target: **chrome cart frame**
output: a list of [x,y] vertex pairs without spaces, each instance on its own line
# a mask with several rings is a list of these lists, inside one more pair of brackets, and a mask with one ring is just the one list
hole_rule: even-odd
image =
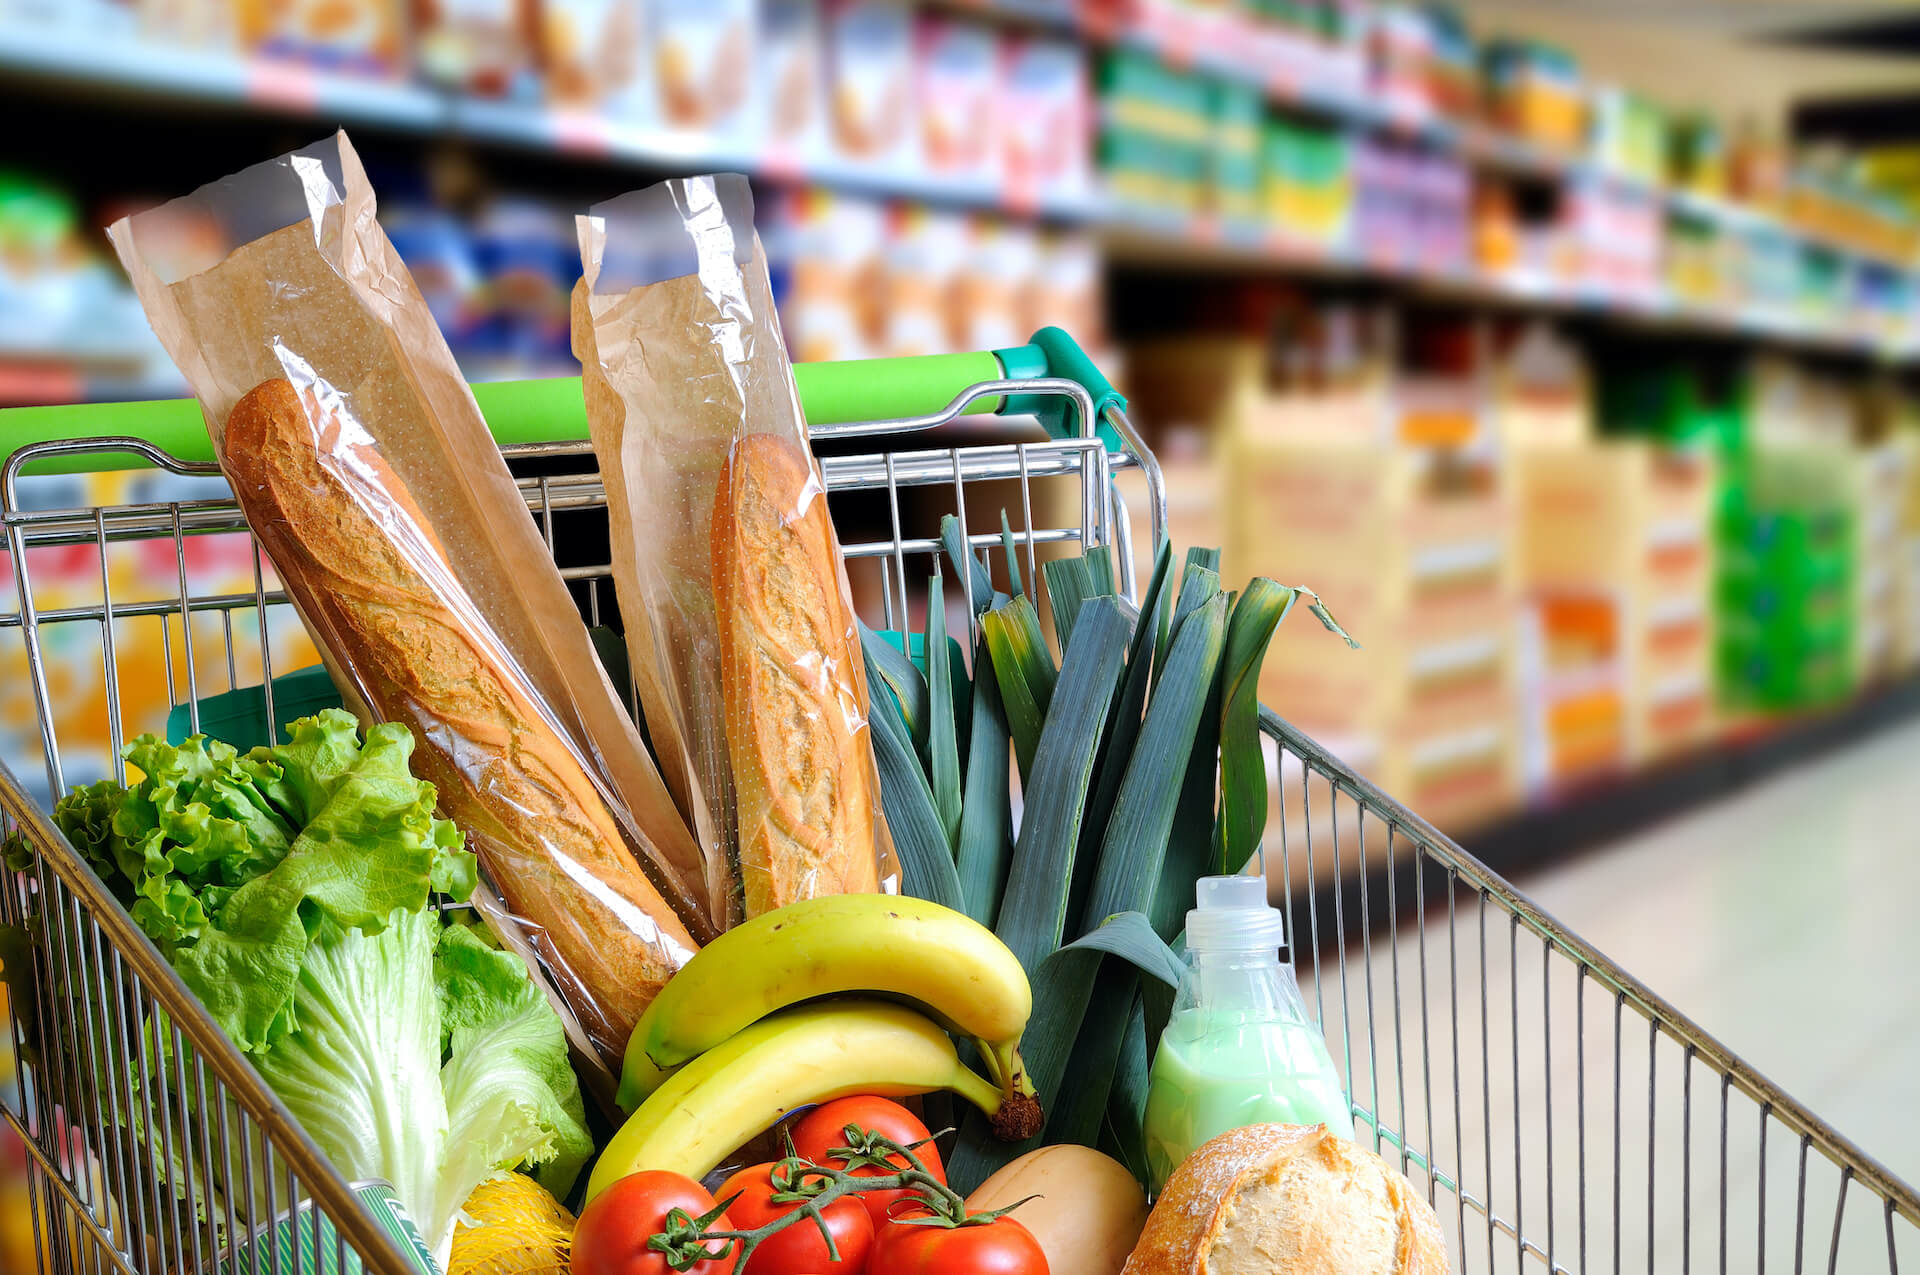
[[[1899,1270],[1920,1270],[1920,1195],[1442,834],[1269,711],[1261,719],[1279,791],[1265,841],[1304,992],[1344,1073],[1362,1141],[1405,1172],[1439,1212],[1456,1271]],[[51,1269],[183,1275],[237,1267],[223,1252],[302,1201],[295,1223],[330,1239],[317,1260],[274,1235],[247,1275],[410,1274],[408,1262],[49,819],[27,784],[0,768],[0,834],[18,832],[31,852],[0,880],[0,920],[27,941],[4,950],[17,1013],[7,1044],[19,1061],[19,1093],[0,1113],[26,1142],[42,1262]],[[50,792],[124,770],[116,755],[75,751],[83,730],[114,742],[160,723],[125,720],[122,675],[135,643],[163,643],[167,700],[186,704],[195,729],[203,694],[270,681],[277,657],[270,620],[288,607],[237,508],[225,497],[55,510],[22,507],[22,473],[38,459],[130,451],[172,475],[213,474],[131,438],[37,444],[15,454],[0,474],[0,514],[18,600],[0,615],[0,643],[24,647]],[[955,512],[975,552],[1005,556],[1000,530],[968,531],[969,496],[1007,510],[1028,581],[1047,545],[1114,544],[1129,593],[1135,566],[1123,485],[1137,485],[1156,538],[1165,524],[1159,469],[1117,409],[1100,409],[1124,445],[1111,451],[1094,432],[1095,401],[1074,381],[976,384],[932,416],[815,429],[815,439],[873,436],[878,451],[822,459],[830,493],[883,493],[886,535],[864,539],[850,520],[845,554],[871,620],[906,627],[910,589],[942,551],[936,513]],[[1072,399],[1079,435],[1056,440],[914,449],[912,435],[950,422],[979,397],[1011,391]],[[579,471],[519,482],[551,548],[557,519],[604,517],[605,495],[584,446],[508,448],[513,459],[573,458]],[[204,536],[247,537],[254,570],[250,591],[197,592],[188,576],[188,546]],[[117,598],[108,559],[121,545],[160,545],[180,563],[172,579]],[[99,651],[100,695],[69,703],[49,676],[49,638]],[[47,605],[41,551],[99,570],[98,600]],[[612,613],[609,566],[563,567],[590,623]],[[187,1209],[173,1195],[183,1178],[219,1207]],[[1283,884],[1330,880],[1331,894]]]

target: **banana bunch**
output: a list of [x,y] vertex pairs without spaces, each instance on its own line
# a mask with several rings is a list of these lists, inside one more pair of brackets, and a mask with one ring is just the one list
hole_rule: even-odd
[[[996,1132],[1015,1139],[1037,1132],[1042,1119],[1017,1048],[1032,1008],[1031,989],[1018,959],[988,930],[967,916],[930,902],[901,896],[862,894],[833,896],[795,903],[736,926],[705,947],[672,978],[642,1016],[628,1045],[618,1101],[632,1115],[604,1152],[589,1182],[588,1199],[635,1171],[667,1168],[697,1180],[721,1163],[728,1153],[797,1108],[859,1093],[895,1097],[940,1090],[955,1092],[994,1117]],[[948,1032],[972,1040],[989,1075],[983,1077],[962,1063]]]

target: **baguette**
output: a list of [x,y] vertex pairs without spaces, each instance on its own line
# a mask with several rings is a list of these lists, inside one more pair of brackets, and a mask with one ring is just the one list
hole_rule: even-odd
[[[589,1037],[609,1058],[619,1056],[641,1011],[696,947],[685,925],[642,869],[581,763],[488,641],[469,599],[438,565],[415,566],[421,548],[444,564],[445,551],[408,491],[373,447],[352,441],[348,424],[316,407],[312,420],[290,381],[263,381],[238,401],[227,421],[223,463],[237,497],[284,579],[301,582],[301,610],[327,638],[328,653],[351,666],[374,714],[411,725],[424,746],[414,752],[415,770],[437,787],[441,811],[463,828],[513,914],[530,925],[530,938]],[[402,550],[412,540],[415,561]]]
[[[721,473],[712,516],[713,582],[729,750],[733,766],[741,879],[747,917],[757,916],[800,898],[879,890],[864,667],[839,579],[839,563],[825,499],[803,450],[774,434],[751,434],[737,440]],[[853,702],[842,700],[840,686],[853,688]]]

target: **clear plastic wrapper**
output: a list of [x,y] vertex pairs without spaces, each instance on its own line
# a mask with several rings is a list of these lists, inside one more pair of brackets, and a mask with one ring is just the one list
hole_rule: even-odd
[[440,809],[466,832],[524,945],[538,953],[571,1017],[576,1041],[617,1067],[633,1022],[658,988],[711,933],[700,850],[595,657],[586,630],[425,302],[375,219],[374,195],[344,133],[115,224],[109,233],[158,335],[196,392],[228,482],[349,703],[363,718],[407,723],[420,741],[414,768],[437,786]]
[[898,872],[882,817],[867,720],[867,683],[846,574],[779,328],[745,178],[725,175],[671,181],[598,205],[578,221],[585,276],[573,294],[574,348],[583,365],[589,423],[609,497],[615,575],[637,688],[667,782],[684,804],[706,851],[707,890],[721,926],[803,897],[898,888]]

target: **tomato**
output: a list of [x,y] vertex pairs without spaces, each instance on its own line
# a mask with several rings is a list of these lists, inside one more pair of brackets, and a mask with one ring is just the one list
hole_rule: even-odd
[[[760,1244],[739,1275],[852,1275],[865,1271],[875,1229],[858,1199],[845,1196],[824,1206],[822,1216],[840,1258],[833,1262],[819,1226],[806,1217],[795,1221]],[[747,1167],[731,1176],[717,1194],[721,1200],[729,1201],[727,1209],[735,1230],[752,1231],[801,1207],[798,1201],[781,1201],[773,1198],[795,1186],[809,1185],[803,1172],[790,1172],[791,1162],[776,1162]],[[825,1185],[824,1180],[815,1178],[812,1185]]]
[[[1026,1227],[1008,1215],[984,1223],[951,1227],[894,1220],[883,1230],[876,1242],[867,1275],[1049,1275],[1049,1265],[1039,1242]],[[925,1210],[904,1210],[902,1219],[930,1216]]]
[[[675,1172],[645,1171],[621,1179],[593,1200],[579,1216],[572,1247],[571,1275],[675,1275],[666,1254],[650,1249],[649,1239],[666,1228],[669,1213],[677,1208],[696,1220],[716,1211],[715,1199],[697,1183]],[[696,1263],[689,1269],[694,1275],[734,1275],[737,1262],[734,1245],[728,1243],[724,1253]],[[721,1214],[708,1229],[736,1231],[727,1214]]]
[[[791,1129],[795,1153],[816,1164],[848,1170],[847,1156],[828,1158],[832,1150],[850,1145],[845,1130],[849,1125],[884,1136],[910,1149],[932,1176],[943,1184],[947,1183],[940,1155],[925,1126],[907,1107],[883,1098],[857,1095],[833,1101],[814,1108]],[[900,1200],[913,1194],[907,1191],[885,1191],[860,1194],[877,1233],[887,1225],[890,1210]],[[880,1176],[895,1171],[870,1164],[851,1166],[850,1171],[859,1176]],[[906,1169],[907,1161],[896,1154],[888,1156],[890,1164]]]

